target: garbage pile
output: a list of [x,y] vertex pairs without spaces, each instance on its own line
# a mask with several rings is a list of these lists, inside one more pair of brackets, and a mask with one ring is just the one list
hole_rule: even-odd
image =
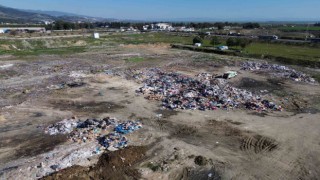
[[233,87],[224,79],[216,79],[213,75],[206,73],[202,73],[193,78],[174,72],[165,72],[159,69],[153,68],[154,69],[149,69],[144,72],[143,77],[140,73],[139,78],[144,77],[144,86],[140,88],[136,92],[146,95],[146,99],[153,100],[162,100],[162,106],[168,109],[179,109],[206,110],[225,109],[225,110],[237,108],[244,108],[261,111],[272,110],[281,111],[282,107],[274,104],[274,103],[264,99],[260,96],[252,93],[246,90],[240,89]]
[[246,61],[248,62],[244,62],[241,66],[242,67],[241,70],[252,71],[259,71],[272,72],[277,77],[285,78],[294,80],[294,81],[310,83],[312,84],[316,83],[315,79],[314,79],[308,75],[305,74],[305,73],[297,71],[288,67],[281,65],[273,64],[269,64],[266,62],[262,63],[260,62],[256,62]]
[[68,134],[72,132],[78,125],[79,124],[79,120],[78,120],[74,118],[70,119],[66,119],[59,122],[55,124],[50,125],[45,129],[45,133],[51,135],[64,134]]
[[[84,143],[95,140],[102,146],[107,149],[111,148],[111,149],[115,150],[119,148],[123,148],[127,146],[129,140],[123,135],[131,133],[141,128],[142,128],[142,124],[138,121],[132,121],[130,120],[120,123],[117,119],[108,117],[100,120],[98,119],[89,119],[82,121],[76,118],[68,119],[63,120],[57,123],[51,125],[45,128],[45,133],[52,135],[63,134],[68,134],[68,138],[74,142]],[[97,148],[100,149],[100,147]]]

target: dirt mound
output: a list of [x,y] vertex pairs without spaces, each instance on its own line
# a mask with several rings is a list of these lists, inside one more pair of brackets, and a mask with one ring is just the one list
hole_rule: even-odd
[[108,179],[116,180],[131,179],[140,179],[140,174],[137,170],[133,168],[134,164],[140,161],[145,155],[147,148],[145,147],[128,147],[128,148],[113,152],[103,154],[99,159],[98,163],[94,166],[87,168],[88,167],[75,166],[65,169],[51,175],[41,178],[45,180],[62,179],[103,179],[107,180]]

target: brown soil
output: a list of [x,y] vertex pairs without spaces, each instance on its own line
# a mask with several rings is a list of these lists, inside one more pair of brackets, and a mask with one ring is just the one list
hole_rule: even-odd
[[94,166],[87,168],[88,167],[75,166],[65,169],[41,179],[46,180],[53,180],[58,179],[69,180],[92,179],[116,180],[133,179],[140,179],[140,174],[138,170],[134,169],[134,165],[142,159],[145,155],[147,148],[145,147],[128,147],[128,148],[113,152],[103,154],[99,159],[98,163]]

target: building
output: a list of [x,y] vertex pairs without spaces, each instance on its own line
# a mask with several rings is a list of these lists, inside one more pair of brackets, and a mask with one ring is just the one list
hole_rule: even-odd
[[180,27],[177,27],[173,28],[177,31],[186,32],[193,32],[196,30],[193,28],[188,28],[184,26]]
[[0,29],[0,34],[1,34],[5,33],[5,29]]
[[167,23],[158,23],[155,25],[155,29],[162,30],[173,30],[173,29],[172,25],[171,25]]

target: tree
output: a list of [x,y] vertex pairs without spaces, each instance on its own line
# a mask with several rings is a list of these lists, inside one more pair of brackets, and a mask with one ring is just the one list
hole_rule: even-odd
[[227,46],[231,46],[229,47],[233,46],[237,46],[238,42],[237,43],[237,39],[233,38],[228,38],[226,42]]
[[197,36],[193,39],[193,44],[200,43],[204,42],[203,41],[203,39],[201,37]]
[[217,38],[216,36],[212,38],[210,44],[214,46],[217,45],[221,43],[218,37]]
[[319,27],[320,27],[320,21],[319,23],[315,23],[314,26]]
[[217,30],[221,30],[224,29],[225,25],[225,23],[224,23],[218,22],[220,23],[216,23],[213,25],[219,29]]
[[206,34],[205,32],[200,32],[199,35],[200,38],[203,39],[205,38]]
[[245,23],[244,25],[243,23],[243,28],[246,29],[251,29],[260,28],[260,24],[258,23]]

